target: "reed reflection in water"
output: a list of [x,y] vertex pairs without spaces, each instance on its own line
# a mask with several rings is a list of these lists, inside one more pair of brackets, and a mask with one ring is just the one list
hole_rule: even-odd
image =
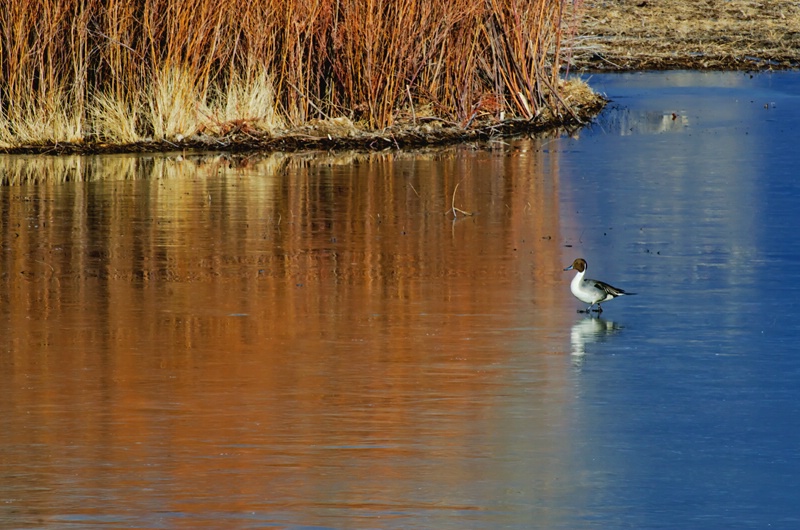
[[[223,155],[2,159],[0,283],[0,440],[5,478],[0,485],[0,521],[15,527],[76,524],[209,527],[269,526],[358,528],[481,527],[561,522],[569,500],[585,493],[570,437],[571,367],[564,332],[574,320],[574,304],[564,296],[562,238],[559,233],[557,153],[544,154],[537,139],[486,149],[457,148],[411,153],[233,157]],[[453,206],[476,214],[454,220],[443,213]]]

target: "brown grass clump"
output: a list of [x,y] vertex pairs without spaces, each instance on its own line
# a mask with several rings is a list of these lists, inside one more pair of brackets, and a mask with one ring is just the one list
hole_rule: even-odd
[[6,0],[0,14],[0,148],[66,143],[91,145],[154,142],[180,143],[190,139],[235,135],[274,136],[316,120],[347,119],[361,129],[380,130],[406,120],[415,123],[431,116],[466,128],[510,118],[530,120],[574,118],[578,115],[560,91],[559,73],[564,59],[564,45],[576,28],[575,0],[310,0]]

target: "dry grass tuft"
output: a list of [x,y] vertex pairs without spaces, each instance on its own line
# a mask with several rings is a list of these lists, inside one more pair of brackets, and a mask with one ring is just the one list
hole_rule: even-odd
[[196,132],[199,124],[197,106],[203,100],[202,95],[195,81],[195,76],[184,69],[170,67],[161,71],[153,81],[152,88],[146,99],[147,117],[154,139],[159,140],[180,140]]
[[118,98],[111,94],[99,93],[93,99],[90,109],[90,117],[93,131],[100,141],[104,141],[122,144],[129,144],[143,140],[137,129],[137,122],[139,118],[138,106],[122,99]]
[[0,121],[0,142],[12,145],[18,144],[39,145],[57,144],[61,142],[81,143],[84,139],[83,126],[84,121],[82,107],[79,103],[70,103],[69,96],[65,94],[50,97],[46,104],[40,105],[32,98],[27,98],[14,108],[2,109],[3,117]]
[[233,72],[224,87],[213,90],[211,99],[204,113],[205,118],[201,126],[201,131],[224,136],[234,130],[241,131],[263,132],[272,134],[286,126],[285,122],[277,112],[275,106],[275,91],[271,77],[263,69],[258,72],[250,75]]

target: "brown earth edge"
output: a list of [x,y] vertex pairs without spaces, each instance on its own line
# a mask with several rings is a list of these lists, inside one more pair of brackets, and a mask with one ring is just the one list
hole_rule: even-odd
[[800,3],[796,0],[583,0],[581,20],[573,48],[570,67],[574,70],[612,71],[686,69],[715,70],[768,70],[800,68]]
[[[579,0],[581,19],[568,58],[570,72],[684,69],[717,70],[770,70],[800,68],[800,1],[790,0]],[[600,96],[590,97],[583,95],[573,109],[575,116],[567,115],[556,119],[512,120],[478,123],[468,130],[456,124],[434,119],[414,124],[404,123],[384,130],[371,132],[324,122],[309,125],[275,136],[237,128],[222,137],[198,135],[177,142],[157,141],[123,145],[92,143],[23,146],[5,149],[0,148],[0,153],[53,155],[131,153],[182,151],[224,151],[375,150],[410,148],[487,140],[492,138],[575,129],[590,121],[607,103]]]
[[179,141],[149,141],[123,145],[99,143],[62,143],[55,145],[34,145],[0,149],[0,153],[13,154],[57,155],[81,155],[191,151],[244,152],[292,152],[304,150],[355,150],[374,151],[423,147],[482,141],[504,137],[550,132],[557,134],[576,130],[590,121],[607,103],[601,96],[593,95],[590,99],[572,108],[575,115],[566,115],[556,119],[514,119],[497,122],[488,122],[466,129],[456,124],[432,118],[427,119],[421,124],[402,124],[374,132],[357,129],[347,120],[319,121],[277,136],[255,131],[235,130],[223,136],[198,135]]

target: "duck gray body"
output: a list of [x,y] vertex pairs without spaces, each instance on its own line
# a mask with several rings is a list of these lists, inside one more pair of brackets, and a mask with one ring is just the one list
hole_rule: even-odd
[[564,271],[573,270],[578,271],[570,284],[571,292],[576,298],[585,303],[590,304],[586,310],[581,312],[591,312],[594,305],[598,305],[596,311],[599,313],[603,311],[600,305],[602,303],[623,295],[634,295],[635,293],[628,292],[601,281],[587,278],[585,276],[588,266],[587,262],[582,258],[577,258],[570,266],[565,268]]

